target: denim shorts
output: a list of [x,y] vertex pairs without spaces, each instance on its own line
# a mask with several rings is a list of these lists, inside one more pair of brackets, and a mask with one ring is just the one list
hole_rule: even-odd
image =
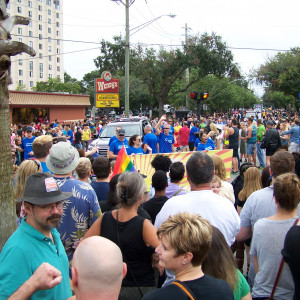
[[255,153],[256,143],[250,144],[251,143],[247,143],[246,146],[246,151],[247,155],[254,155]]

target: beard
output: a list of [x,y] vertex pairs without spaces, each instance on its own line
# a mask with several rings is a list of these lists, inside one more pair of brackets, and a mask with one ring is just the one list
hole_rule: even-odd
[[52,215],[46,219],[46,223],[50,225],[48,225],[49,227],[47,228],[51,229],[56,228],[60,225],[62,215],[58,214],[54,214]]

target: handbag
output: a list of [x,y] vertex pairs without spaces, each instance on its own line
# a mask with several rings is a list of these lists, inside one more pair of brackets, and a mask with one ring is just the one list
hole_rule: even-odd
[[267,145],[266,138],[264,137],[260,145],[261,150],[262,149],[266,149]]

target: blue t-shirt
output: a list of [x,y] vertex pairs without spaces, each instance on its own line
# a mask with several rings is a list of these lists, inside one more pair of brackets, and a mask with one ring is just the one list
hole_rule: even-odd
[[208,137],[206,144],[203,144],[200,142],[197,147],[197,151],[210,150],[214,150],[215,147],[213,141],[209,138]]
[[159,147],[159,153],[171,153],[172,151],[172,146],[174,143],[174,139],[173,135],[168,135],[168,136],[163,133],[160,133],[159,137],[158,135]]
[[189,138],[189,142],[195,142],[197,138],[194,133],[200,132],[200,128],[199,128],[195,126],[193,126],[190,131]]
[[125,138],[124,142],[122,142],[118,139],[116,140],[110,145],[109,150],[110,151],[114,153],[115,155],[119,155],[118,154],[120,150],[123,146],[124,144],[126,151],[129,147],[128,142],[126,138]]
[[98,200],[98,202],[103,201],[107,201],[108,194],[109,190],[109,182],[92,182],[91,185],[94,190],[95,190]]
[[42,166],[43,173],[50,172],[48,173],[53,174],[53,172],[49,170],[49,169],[46,164],[46,162],[41,162],[41,166]]
[[127,150],[127,154],[130,155],[134,153],[138,155],[145,154],[144,150],[140,147],[138,148],[136,148],[132,146],[126,149]]
[[34,158],[33,157],[35,156],[33,155],[29,155],[29,154],[32,150],[33,141],[34,141],[36,137],[34,135],[31,139],[27,138],[28,137],[23,138],[21,146],[22,149],[24,149],[24,159]]
[[71,129],[67,131],[66,136],[69,137],[70,135],[70,138],[69,140],[72,146],[73,142],[73,132]]
[[[152,150],[153,155],[154,154],[158,153],[157,146],[158,139],[156,135],[152,133],[148,133],[148,134],[144,136],[144,138],[143,143],[148,145]],[[146,153],[146,154],[149,153],[148,149]]]
[[112,136],[109,141],[108,147],[109,146],[114,142],[114,141],[118,139],[116,136]]
[[194,143],[194,147],[198,148],[197,147],[199,146],[197,145],[201,143],[199,138],[196,138],[195,142]]

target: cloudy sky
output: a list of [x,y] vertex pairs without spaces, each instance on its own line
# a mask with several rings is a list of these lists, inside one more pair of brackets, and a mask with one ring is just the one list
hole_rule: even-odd
[[[206,32],[214,32],[221,36],[233,53],[235,62],[239,64],[244,75],[248,74],[252,68],[256,68],[278,52],[270,50],[287,50],[293,47],[300,46],[300,0],[281,1],[277,0],[212,0],[208,1],[194,0],[179,1],[175,0],[135,0],[130,9],[130,30],[156,18],[160,18],[131,36],[131,46],[141,43],[156,47],[160,45],[167,47],[179,47],[185,39],[185,23],[188,27],[190,35]],[[99,55],[98,43],[103,39],[112,41],[114,35],[125,35],[125,7],[121,3],[108,0],[63,0],[64,16],[64,57],[65,71],[77,79],[82,79],[83,75],[95,69],[93,59]],[[262,88],[255,87],[257,94],[261,94]],[[169,14],[175,14],[175,18],[168,17]]]

